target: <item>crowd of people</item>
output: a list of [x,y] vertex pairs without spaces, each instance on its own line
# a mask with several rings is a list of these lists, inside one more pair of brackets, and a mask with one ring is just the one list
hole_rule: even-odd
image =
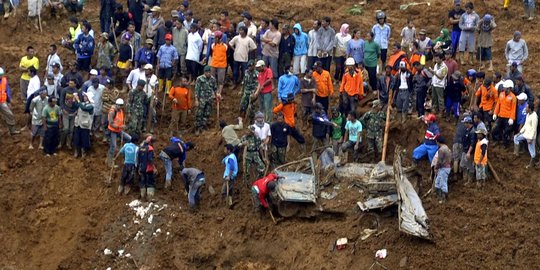
[[[289,136],[297,142],[302,152],[306,152],[306,136],[311,132],[312,152],[329,147],[339,155],[342,163],[348,162],[348,152],[352,152],[355,163],[363,156],[375,161],[381,157],[385,121],[423,121],[427,126],[424,142],[411,153],[414,166],[427,156],[432,168],[437,194],[441,202],[447,199],[449,174],[461,174],[469,183],[476,179],[480,187],[486,181],[488,158],[488,140],[505,145],[514,144],[514,154],[519,155],[521,145],[527,146],[531,159],[527,169],[535,165],[538,122],[534,96],[523,75],[524,64],[528,59],[528,47],[517,30],[504,49],[508,71],[495,73],[492,59],[493,31],[497,26],[493,15],[478,16],[471,1],[461,7],[461,1],[456,0],[448,15],[450,30],[443,28],[435,39],[430,39],[425,28],[417,31],[410,19],[400,32],[401,42],[391,42],[391,27],[383,10],[375,13],[375,24],[369,30],[352,28],[345,22],[335,31],[330,17],[312,20],[307,34],[300,23],[281,23],[276,19],[260,19],[258,24],[248,12],[243,12],[238,22],[232,22],[227,11],[222,11],[219,18],[205,22],[198,20],[185,1],[165,17],[157,0],[129,0],[127,8],[113,0],[101,0],[99,33],[87,20],[76,19],[83,7],[68,10],[74,13],[67,34],[58,44],[70,51],[74,59],[64,65],[57,52],[59,45],[51,43],[43,70],[32,46],[28,46],[18,66],[21,73],[19,91],[27,116],[22,128],[30,131],[29,149],[34,149],[36,139],[46,156],[53,156],[64,147],[74,151],[74,157],[86,157],[94,142],[100,139],[109,144],[106,163],[114,169],[117,155],[124,154],[124,166],[117,193],[128,194],[138,174],[141,198],[153,198],[155,191],[155,159],[159,157],[165,168],[165,187],[170,189],[173,176],[173,160],[177,158],[190,206],[196,207],[205,178],[203,170],[185,167],[187,152],[196,145],[180,137],[198,136],[211,127],[209,120],[224,98],[234,98],[232,89],[240,89],[238,122],[231,124],[222,119],[216,119],[222,131],[220,145],[224,145],[223,196],[232,196],[239,169],[239,160],[243,161],[242,177],[248,186],[255,179],[252,190],[261,207],[267,207],[268,191],[276,189],[277,175],[265,175],[269,169],[286,163],[290,147]],[[0,68],[0,110],[12,135],[20,133],[9,105],[13,96],[4,70]],[[153,134],[160,114],[160,122],[169,119],[170,144],[156,155]],[[437,122],[443,119],[457,125],[451,149],[447,146]],[[469,68],[476,60],[493,76]],[[236,131],[244,129],[243,119],[249,119],[247,134],[239,137]],[[359,111],[360,103],[366,97],[372,109]],[[66,0],[63,6],[78,5],[76,0]],[[195,113],[193,124],[187,118],[193,109]],[[9,14],[9,6],[4,6],[5,15]]]

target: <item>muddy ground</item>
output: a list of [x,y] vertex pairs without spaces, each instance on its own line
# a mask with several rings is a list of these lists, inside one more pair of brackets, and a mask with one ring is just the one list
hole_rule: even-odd
[[[327,189],[339,188],[339,194],[332,202],[344,215],[324,215],[308,219],[292,218],[278,218],[278,225],[274,225],[268,215],[261,217],[253,212],[248,190],[240,185],[233,209],[227,209],[219,195],[210,195],[205,189],[199,213],[192,213],[187,210],[187,203],[180,180],[175,176],[172,191],[163,190],[163,165],[158,162],[159,171],[157,199],[154,205],[142,204],[146,214],[141,218],[128,204],[137,199],[136,193],[120,197],[115,195],[116,187],[104,184],[110,170],[103,164],[107,147],[97,142],[87,160],[74,159],[71,152],[64,150],[55,158],[46,158],[37,150],[27,150],[29,133],[11,138],[3,126],[0,165],[3,193],[0,199],[0,241],[3,251],[0,255],[0,269],[156,269],[368,269],[373,263],[376,249],[387,248],[389,256],[380,263],[392,269],[535,269],[540,261],[538,232],[540,228],[539,174],[537,169],[525,171],[526,153],[517,159],[499,145],[490,149],[490,158],[502,181],[496,182],[491,178],[485,188],[467,187],[460,182],[450,184],[450,202],[440,205],[432,197],[423,201],[436,241],[430,242],[399,233],[395,208],[368,214],[358,212],[355,203],[362,195],[357,188],[338,182]],[[371,27],[375,9],[386,10],[393,28],[392,36],[395,41],[407,17],[413,16],[417,28],[427,28],[432,38],[445,20],[451,1],[435,1],[430,7],[418,6],[400,12],[399,7],[404,1],[370,1],[360,16],[347,15],[349,3],[342,0],[330,2],[273,0],[269,2],[232,0],[227,5],[233,19],[244,10],[249,10],[256,19],[273,13],[282,21],[297,19],[307,29],[313,16],[331,15],[335,30],[345,20],[354,28],[367,29]],[[15,97],[13,105],[19,124],[24,121],[18,87],[18,62],[28,44],[36,46],[43,68],[48,44],[58,41],[68,27],[67,19],[56,20],[44,15],[44,33],[40,33],[27,23],[23,12],[18,17],[0,21],[0,63],[7,71]],[[496,16],[498,27],[495,31],[496,44],[493,50],[496,68],[504,70],[503,48],[515,29],[520,30],[529,44],[531,59],[524,74],[534,90],[538,85],[538,72],[531,64],[538,56],[538,22],[525,23],[519,19],[522,9],[517,3],[509,9],[513,18],[503,18],[499,3],[475,1],[480,15],[487,11]],[[187,164],[204,169],[209,184],[219,191],[222,169],[220,163],[222,152],[217,143],[219,136],[217,129],[211,129],[196,137],[187,132],[183,137],[197,143],[197,151],[190,152]],[[391,125],[389,153],[393,153],[393,145],[400,143],[410,152],[421,141],[424,126],[416,120],[410,120],[404,125]],[[190,3],[195,14],[207,21],[224,8],[220,3],[199,2]],[[233,121],[237,115],[238,93],[227,89],[222,110],[225,119]],[[350,238],[351,243],[344,251],[330,251],[329,246],[340,237]],[[98,3],[91,2],[81,17],[92,19],[98,18]],[[157,150],[167,144],[165,123],[157,131]],[[429,185],[428,173],[413,179],[423,193]],[[361,241],[360,237],[365,229],[378,227],[380,234]],[[452,138],[454,127],[449,123],[442,123],[444,137]],[[63,61],[74,58],[65,49],[59,49]],[[299,147],[294,142],[289,159],[299,154]],[[165,10],[170,10],[174,3],[165,3]],[[115,170],[114,177],[118,179],[120,170]],[[104,249],[110,250],[112,254],[106,255]]]

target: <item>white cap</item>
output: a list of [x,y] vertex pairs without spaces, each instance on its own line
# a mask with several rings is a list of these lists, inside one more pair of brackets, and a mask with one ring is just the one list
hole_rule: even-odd
[[93,69],[90,71],[90,75],[96,75],[97,76],[98,75],[98,71],[95,69]]
[[0,76],[4,75],[4,69],[0,67]]
[[518,95],[517,98],[517,99],[522,101],[527,100],[528,96],[524,93],[522,93]]
[[400,61],[399,66],[401,69],[402,67],[406,68],[406,63],[404,61]]
[[115,103],[117,105],[124,105],[124,100],[120,98],[118,98]]
[[88,98],[89,102],[94,103],[94,98],[93,100],[94,94],[91,92],[87,92],[82,94],[88,97],[86,98]]
[[265,62],[262,60],[258,60],[256,63],[255,67],[260,67],[265,66]]
[[346,59],[345,64],[345,65],[350,66],[351,66],[355,65],[355,62],[354,58],[350,57]]
[[505,80],[503,83],[503,88],[514,88],[514,84],[512,80]]
[[153,65],[151,64],[147,64],[145,65],[144,65],[143,69],[146,70],[150,69],[151,71],[153,69]]

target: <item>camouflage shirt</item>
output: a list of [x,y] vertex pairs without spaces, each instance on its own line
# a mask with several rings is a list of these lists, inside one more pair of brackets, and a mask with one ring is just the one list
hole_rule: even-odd
[[248,134],[248,135],[243,136],[240,141],[240,144],[244,145],[247,147],[247,151],[250,152],[254,152],[259,151],[260,147],[262,143],[261,139],[256,136],[252,134]]
[[115,103],[116,99],[119,97],[119,93],[118,89],[114,88],[115,89],[110,89],[106,88],[103,92],[102,97],[103,104],[102,108],[102,112],[104,113],[108,113],[110,109]]
[[208,78],[207,78],[204,74],[198,77],[197,76],[195,87],[195,94],[198,99],[210,99],[214,97],[214,93],[216,92],[217,88],[217,84],[216,79],[212,76]]
[[243,82],[243,94],[246,95],[251,95],[256,89],[258,85],[258,79],[257,81],[258,76],[258,72],[254,71],[246,70]]
[[144,107],[146,103],[147,96],[145,92],[141,90],[135,89],[133,89],[129,94],[129,100],[127,108],[127,113],[132,114],[140,114],[142,115],[144,111]]
[[376,112],[373,110],[367,112],[361,117],[360,121],[364,124],[366,131],[366,136],[369,138],[374,138],[378,136],[381,136],[384,128],[384,126],[386,119],[386,113],[383,111]]

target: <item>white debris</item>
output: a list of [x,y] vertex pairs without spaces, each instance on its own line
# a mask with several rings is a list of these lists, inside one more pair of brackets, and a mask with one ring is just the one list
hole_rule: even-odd
[[157,236],[157,234],[155,233],[153,233],[153,236]]
[[143,232],[139,231],[138,231],[134,239],[136,241],[138,241],[139,236],[142,236],[143,234]]
[[104,251],[104,254],[107,255],[111,255],[112,253],[113,252],[109,249],[107,247]]
[[122,257],[124,252],[123,248],[122,250],[118,250],[117,252],[118,252],[119,257]]
[[126,224],[123,224],[123,227],[126,228]]
[[387,249],[380,249],[382,250],[377,250],[375,256],[377,258],[382,259],[386,258],[387,254]]
[[141,202],[139,200],[135,200],[131,202],[127,205],[132,208],[139,206]]
[[159,205],[155,204],[154,207],[154,208],[158,209],[156,208],[159,208]]
[[148,223],[151,224],[153,220],[153,215],[150,215],[149,219],[148,217]]
[[113,268],[109,267],[105,270],[113,270],[111,269]]
[[134,220],[135,225],[136,224],[140,224],[140,221],[138,220]]
[[156,233],[161,233],[161,229],[159,227],[156,231]]
[[168,232],[166,232],[166,235],[169,236],[171,234]]
[[125,257],[130,258],[131,256],[130,252],[129,254],[128,252],[125,256]]

